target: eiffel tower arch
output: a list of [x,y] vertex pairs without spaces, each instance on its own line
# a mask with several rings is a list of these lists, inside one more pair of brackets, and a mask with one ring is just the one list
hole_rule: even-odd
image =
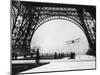
[[96,10],[95,6],[86,6],[74,5],[62,4],[46,3],[31,2],[17,1],[12,1],[11,4],[11,47],[12,51],[16,50],[20,50],[22,52],[26,52],[24,53],[30,52],[30,46],[32,37],[37,29],[46,22],[51,20],[58,19],[62,19],[72,22],[79,27],[83,31],[87,38],[89,44],[90,50],[89,49],[88,54],[95,55],[96,51],[96,16],[95,18],[96,14]]

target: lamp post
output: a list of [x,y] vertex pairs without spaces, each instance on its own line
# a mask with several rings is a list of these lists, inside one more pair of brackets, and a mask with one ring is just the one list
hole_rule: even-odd
[[36,52],[36,64],[37,62],[39,65],[40,60],[39,62],[40,58],[39,47]]

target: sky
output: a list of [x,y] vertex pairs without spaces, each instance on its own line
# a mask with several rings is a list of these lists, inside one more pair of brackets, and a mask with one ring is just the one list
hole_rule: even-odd
[[[75,24],[69,21],[60,19],[54,19],[56,20],[51,20],[43,24],[37,29],[32,38],[31,43],[31,49],[33,49],[35,47],[39,47],[40,49],[40,53],[53,53],[58,52],[56,53],[63,52],[71,52],[82,53],[86,53],[88,48],[89,48],[87,39],[83,31]],[[80,41],[73,44],[67,44],[66,41],[68,41],[73,40],[78,38],[80,38]]]

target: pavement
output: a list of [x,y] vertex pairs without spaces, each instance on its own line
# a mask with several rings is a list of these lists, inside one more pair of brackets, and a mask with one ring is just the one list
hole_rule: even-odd
[[[30,69],[26,71],[20,72],[20,74],[30,73],[45,72],[57,71],[70,70],[75,70],[90,69],[95,69],[96,68],[95,64],[96,65],[95,57],[84,55],[85,56],[81,55],[83,56],[76,56],[76,58],[74,59],[68,59],[68,57],[62,58],[64,59],[59,59],[45,60],[40,60],[40,63],[44,63],[49,62],[51,63],[45,65]],[[17,64],[28,63],[35,63],[35,60],[16,60],[12,61],[13,64]]]
[[88,69],[95,69],[95,61],[85,61],[81,62],[50,62],[50,64],[45,65],[35,68],[25,71],[21,72],[22,73],[31,73],[44,72],[56,71],[67,70],[75,70]]

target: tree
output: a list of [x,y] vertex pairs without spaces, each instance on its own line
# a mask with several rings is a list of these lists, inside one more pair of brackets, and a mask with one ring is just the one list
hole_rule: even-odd
[[31,57],[32,59],[35,52],[35,49],[33,48],[30,52]]
[[58,56],[59,60],[61,58],[61,54],[59,52]]
[[55,51],[54,58],[57,59],[57,53]]
[[75,53],[73,52],[71,52],[70,57],[70,59],[75,59]]

